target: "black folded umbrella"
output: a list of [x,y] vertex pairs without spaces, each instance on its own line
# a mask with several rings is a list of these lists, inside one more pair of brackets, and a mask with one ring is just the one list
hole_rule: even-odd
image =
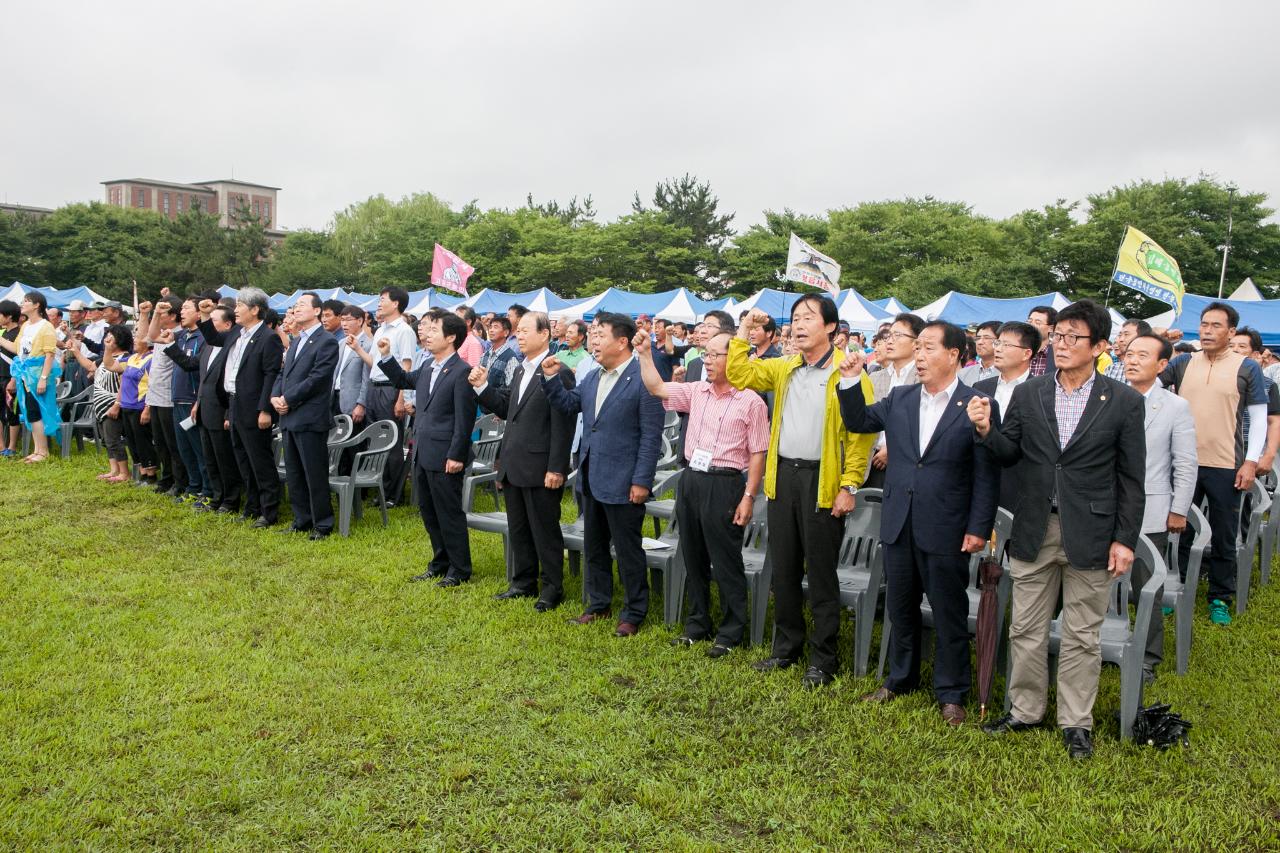
[[976,642],[978,693],[980,705],[980,719],[985,719],[987,707],[993,686],[995,667],[998,650],[997,633],[1000,616],[998,605],[998,586],[1003,574],[1003,568],[994,556],[984,556],[979,563],[980,598],[976,620]]
[[1135,743],[1154,747],[1161,750],[1165,750],[1175,745],[1189,746],[1188,732],[1192,724],[1171,711],[1168,703],[1139,708],[1133,727],[1133,738]]

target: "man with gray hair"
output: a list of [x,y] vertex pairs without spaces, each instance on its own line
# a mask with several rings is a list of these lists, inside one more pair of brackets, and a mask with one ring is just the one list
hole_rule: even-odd
[[236,459],[246,490],[245,520],[253,519],[254,528],[267,528],[277,523],[280,486],[272,452],[272,428],[277,416],[271,400],[274,385],[282,366],[283,346],[275,331],[265,327],[264,316],[268,309],[268,295],[258,288],[245,287],[237,295],[234,312],[239,332],[230,331],[223,383],[229,398],[228,417]]

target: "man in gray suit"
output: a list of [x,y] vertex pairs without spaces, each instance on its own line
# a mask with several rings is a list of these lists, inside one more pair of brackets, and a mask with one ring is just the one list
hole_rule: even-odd
[[[1186,400],[1162,387],[1157,378],[1173,355],[1172,343],[1152,334],[1143,334],[1129,341],[1124,358],[1125,378],[1129,385],[1144,396],[1146,448],[1145,507],[1142,530],[1161,554],[1166,553],[1169,534],[1185,531],[1198,475],[1197,449],[1194,417]],[[1164,633],[1163,619],[1157,611],[1150,624],[1145,653],[1143,677],[1149,683],[1155,679],[1155,668],[1163,659]],[[1135,592],[1149,580],[1150,572],[1144,563],[1135,560],[1132,581]]]
[[341,327],[344,334],[344,344],[340,350],[338,363],[334,377],[333,414],[347,414],[357,423],[363,420],[367,382],[371,368],[355,349],[371,354],[372,338],[365,330],[365,311],[355,305],[347,305],[341,313]]

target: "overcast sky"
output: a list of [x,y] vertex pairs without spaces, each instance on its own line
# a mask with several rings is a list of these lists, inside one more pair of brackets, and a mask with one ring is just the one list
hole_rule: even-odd
[[232,177],[281,187],[279,223],[288,229],[325,227],[337,210],[371,195],[431,191],[457,206],[475,198],[482,207],[519,206],[530,191],[540,200],[591,194],[603,220],[625,212],[636,189],[647,199],[656,180],[689,172],[709,181],[739,228],[760,220],[764,208],[820,212],[865,201],[932,194],[998,217],[1138,179],[1209,173],[1280,201],[1279,4],[1272,2],[1057,3],[937,2],[485,2],[286,3],[222,1],[215,4],[102,2],[6,2],[0,192],[7,201],[48,207],[103,197],[102,180],[131,177],[192,181]]

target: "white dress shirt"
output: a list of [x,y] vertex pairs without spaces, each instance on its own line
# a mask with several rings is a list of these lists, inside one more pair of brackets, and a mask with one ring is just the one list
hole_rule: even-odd
[[[390,338],[390,350],[388,355],[403,367],[405,362],[413,359],[416,346],[416,341],[413,331],[402,316],[380,326],[374,336],[371,351],[378,351],[377,342],[384,338]],[[369,378],[371,382],[388,382],[386,375],[381,369],[377,358],[371,369]]]
[[249,340],[258,329],[264,324],[259,320],[254,326],[247,328],[242,328],[240,335],[231,347],[224,370],[224,389],[230,394],[236,394],[236,379],[244,350]]
[[549,356],[549,350],[544,350],[533,358],[525,359],[522,363],[523,371],[522,380],[515,401],[517,403],[522,400],[528,389],[535,377],[539,375],[541,363]]
[[1023,374],[1007,382],[1002,377],[997,380],[994,396],[998,404],[1001,418],[1007,413],[1014,388],[1030,379],[1030,372],[1029,367]]
[[920,393],[919,443],[920,452],[924,453],[948,404],[953,397],[959,383],[959,379],[956,375],[948,386],[935,394],[930,394],[922,385]]

